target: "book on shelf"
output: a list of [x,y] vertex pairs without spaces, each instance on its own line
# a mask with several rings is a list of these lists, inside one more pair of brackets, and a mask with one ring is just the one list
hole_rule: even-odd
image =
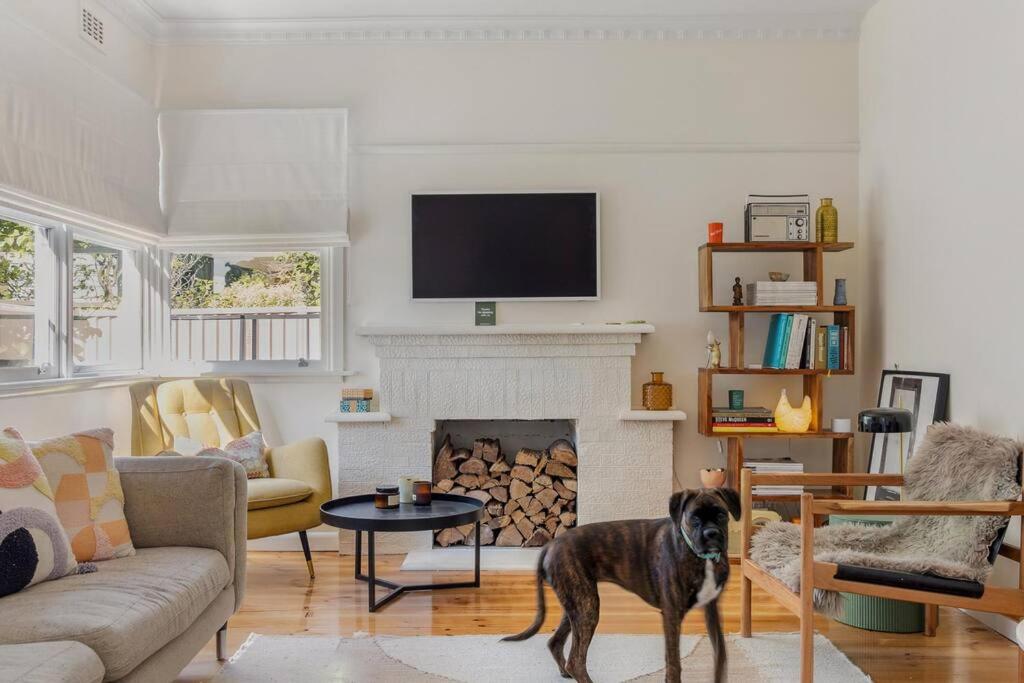
[[848,327],[836,325],[822,325],[805,314],[778,313],[772,315],[761,367],[772,369],[815,369],[848,370],[851,366],[851,341]]
[[747,285],[747,297],[748,305],[772,306],[777,305],[805,305],[812,306],[817,305],[817,282],[766,282],[760,281]]
[[713,420],[726,422],[747,421],[774,421],[774,416],[773,411],[765,407],[746,407],[738,409],[734,409],[722,407],[712,407],[712,416]]
[[778,359],[781,355],[781,348],[784,341],[783,337],[786,314],[776,313],[771,316],[768,335],[762,363],[763,368],[770,369],[774,369],[778,368]]
[[[803,473],[804,465],[787,457],[782,458],[771,458],[749,459],[744,462],[744,467],[751,469],[754,474],[764,474],[773,473],[784,474]],[[758,484],[752,487],[752,492],[756,495],[800,495],[803,491],[803,485],[772,485]]]
[[785,363],[785,369],[799,369],[809,317],[804,314],[792,314],[792,323],[789,337]]
[[763,407],[752,407],[740,409],[717,408],[712,407],[712,433],[729,433],[750,432],[755,433],[778,432],[772,411]]
[[840,327],[837,325],[829,325],[827,328],[827,343],[828,347],[827,356],[827,369],[840,369]]

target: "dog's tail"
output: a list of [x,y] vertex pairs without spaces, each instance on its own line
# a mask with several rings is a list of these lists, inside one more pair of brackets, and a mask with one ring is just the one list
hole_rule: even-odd
[[536,575],[536,594],[537,610],[535,618],[532,624],[520,633],[502,638],[502,641],[520,641],[525,640],[535,635],[540,629],[544,621],[546,614],[544,587],[545,576],[544,565],[547,547],[541,550],[538,560]]

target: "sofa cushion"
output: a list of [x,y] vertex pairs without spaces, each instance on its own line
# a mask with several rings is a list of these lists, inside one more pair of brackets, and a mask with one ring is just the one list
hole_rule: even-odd
[[304,482],[292,479],[276,478],[268,478],[264,479],[249,479],[248,484],[248,509],[253,510],[276,507],[302,501],[313,493],[312,488]]
[[100,428],[29,443],[42,468],[53,491],[58,516],[70,540],[75,557],[80,562],[98,561],[129,556],[135,553],[124,513],[124,494],[113,459],[114,433],[110,428]]
[[38,583],[64,577],[78,568],[69,539],[59,520],[54,502],[54,495],[41,466],[29,446],[15,430],[9,428],[0,433],[0,596],[6,596]]
[[257,430],[243,437],[231,441],[218,448],[205,448],[195,453],[196,456],[223,457],[238,463],[246,470],[247,478],[251,479],[270,478],[270,471],[266,456],[267,447],[262,433]]
[[232,575],[222,554],[214,550],[188,547],[162,547],[137,550],[136,556],[105,561],[97,573],[74,576],[37,585],[0,600],[0,644],[26,643],[41,641],[75,640],[91,648],[103,662],[107,680],[116,680],[126,675],[140,663],[186,630],[216,597],[231,584]]
[[0,645],[0,681],[16,681],[20,683],[98,683],[104,680],[104,667],[96,653],[86,646],[74,641],[56,641],[41,643],[28,643],[16,645]]

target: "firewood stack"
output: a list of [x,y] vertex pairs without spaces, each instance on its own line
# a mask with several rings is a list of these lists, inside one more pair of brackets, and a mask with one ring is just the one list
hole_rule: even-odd
[[[472,450],[453,447],[448,434],[434,459],[433,472],[434,492],[464,495],[479,499],[485,505],[480,545],[494,545],[508,547],[539,547],[576,525],[577,468],[578,460],[573,444],[563,439],[556,440],[545,450],[520,449],[510,462],[502,452],[500,440],[487,438],[475,439]],[[445,547],[459,544],[472,545],[474,541],[473,523],[435,532],[436,544]]]

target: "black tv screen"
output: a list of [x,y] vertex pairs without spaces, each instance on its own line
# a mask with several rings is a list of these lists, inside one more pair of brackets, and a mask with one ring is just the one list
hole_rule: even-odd
[[454,194],[416,194],[412,196],[412,233],[413,299],[436,300],[595,299],[599,297],[599,242],[598,195],[593,192],[572,193]]

